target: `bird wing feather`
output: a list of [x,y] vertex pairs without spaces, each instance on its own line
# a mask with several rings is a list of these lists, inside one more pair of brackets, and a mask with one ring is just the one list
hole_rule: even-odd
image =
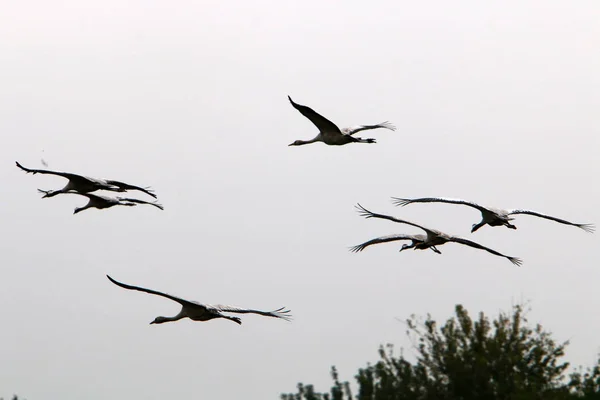
[[29,169],[24,167],[18,162],[16,162],[16,166],[28,173],[37,174],[35,173],[43,174],[47,174],[60,176],[70,180],[93,180],[93,179],[83,176],[71,173],[56,171],[47,170],[39,169]]
[[415,236],[411,235],[399,234],[394,234],[392,235],[382,236],[370,240],[358,245],[350,247],[349,250],[352,252],[359,252],[364,250],[368,246],[376,244],[402,240],[415,240]]
[[342,133],[346,135],[353,135],[358,132],[365,130],[368,130],[382,128],[388,129],[394,131],[396,130],[396,127],[388,121],[384,121],[384,122],[378,124],[372,125],[361,125],[353,127],[349,127],[342,129]]
[[106,275],[109,280],[116,285],[129,290],[134,290],[156,295],[164,297],[170,299],[179,303],[183,306],[199,306],[205,308],[207,307],[203,305],[195,302],[190,301],[174,296],[161,292],[149,289],[131,285],[125,284],[117,281],[108,275]]
[[107,184],[112,185],[125,190],[135,190],[143,192],[151,196],[156,199],[157,197],[153,192],[153,190],[149,187],[144,188],[137,186],[114,180],[105,180]]
[[409,204],[416,203],[443,202],[441,203],[459,204],[469,206],[477,209],[483,212],[489,212],[490,210],[476,203],[460,199],[456,199],[439,197],[431,197],[411,199],[400,198],[392,197],[394,204],[398,206],[405,206]]
[[512,210],[508,210],[508,214],[511,215],[520,214],[524,214],[531,215],[550,220],[563,224],[574,226],[580,228],[589,233],[593,233],[595,229],[595,224],[581,224],[575,223],[551,216],[533,211],[529,210],[521,209],[514,209]]
[[291,319],[290,310],[286,310],[284,306],[280,308],[272,311],[264,311],[249,309],[244,309],[231,306],[223,305],[213,305],[208,306],[221,312],[244,313],[249,313],[256,314],[264,316],[272,317],[284,319],[289,321]]
[[326,118],[319,114],[309,107],[298,104],[293,101],[289,95],[288,97],[289,100],[295,109],[296,109],[303,115],[307,118],[319,129],[322,134],[329,134],[342,133],[338,127],[332,122]]
[[131,198],[116,197],[120,201],[126,201],[139,204],[145,204],[154,206],[162,210],[164,210],[164,208],[161,204],[154,202],[150,202],[142,200]]
[[494,250],[484,246],[477,243],[463,238],[457,237],[449,237],[449,241],[469,246],[475,248],[479,249],[484,250],[492,254],[506,258],[510,260],[514,264],[518,266],[522,265],[522,260],[518,258],[505,255]]
[[406,224],[419,228],[425,231],[429,234],[437,235],[438,234],[434,231],[417,224],[409,221],[403,220],[390,216],[382,214],[374,213],[368,210],[358,203],[355,207],[359,212],[360,215],[369,218],[375,218],[386,219],[394,222]]

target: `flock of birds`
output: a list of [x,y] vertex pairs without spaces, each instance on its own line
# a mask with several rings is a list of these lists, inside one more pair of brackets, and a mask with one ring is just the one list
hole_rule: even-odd
[[[42,198],[49,198],[61,194],[75,194],[88,197],[88,203],[82,207],[75,208],[74,215],[89,208],[106,209],[117,205],[126,206],[135,206],[139,204],[151,205],[161,210],[163,206],[155,201],[148,201],[126,197],[107,197],[91,193],[100,190],[115,192],[140,191],[156,199],[158,198],[150,187],[141,187],[114,180],[98,179],[75,174],[48,170],[26,168],[16,161],[16,166],[27,173],[55,175],[68,179],[67,185],[59,190],[37,190],[43,194]],[[387,215],[372,212],[358,203],[356,207],[361,216],[368,218],[379,218],[422,229],[426,234],[398,234],[378,237],[349,248],[353,252],[359,252],[371,245],[396,241],[411,241],[410,245],[405,243],[399,251],[408,249],[419,250],[430,249],[436,253],[441,254],[437,247],[449,242],[457,243],[476,248],[507,259],[518,267],[523,263],[520,258],[509,256],[470,240],[425,227],[419,224]],[[173,300],[182,306],[181,311],[173,317],[158,316],[150,324],[157,324],[175,321],[186,318],[196,321],[206,321],[218,318],[222,318],[241,324],[241,319],[223,313],[255,314],[287,320],[291,320],[290,311],[283,307],[272,311],[264,311],[220,305],[201,304],[157,291],[120,282],[107,275],[110,282],[125,289],[140,291]],[[392,198],[395,205],[404,206],[414,203],[445,203],[469,206],[480,211],[482,216],[481,222],[472,225],[472,233],[484,226],[504,226],[511,229],[516,229],[511,215],[526,214],[554,221],[562,224],[574,226],[591,233],[595,230],[594,224],[579,224],[530,210],[519,209],[507,210],[485,207],[470,201],[438,197],[427,197],[414,199]],[[288,96],[291,105],[308,119],[319,129],[319,133],[311,140],[296,140],[288,146],[297,146],[320,142],[330,145],[344,145],[350,143],[377,143],[372,137],[365,139],[353,136],[360,131],[383,128],[394,131],[395,127],[387,121],[373,125],[362,125],[352,128],[341,129],[336,125],[310,108],[296,103]]]

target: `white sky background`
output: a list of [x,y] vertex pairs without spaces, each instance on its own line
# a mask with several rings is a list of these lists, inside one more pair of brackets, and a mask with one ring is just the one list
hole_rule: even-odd
[[[408,348],[404,325],[395,319],[429,312],[440,322],[451,316],[455,303],[462,303],[474,314],[481,310],[493,316],[522,300],[531,300],[531,322],[541,322],[559,341],[571,339],[566,358],[576,364],[592,365],[600,345],[598,235],[529,216],[516,217],[517,230],[485,227],[473,235],[469,228],[481,218],[476,209],[440,204],[394,208],[389,197],[445,196],[469,199],[490,206],[533,209],[577,222],[600,222],[599,202],[600,6],[596,1],[427,2],[389,1],[352,2],[282,1],[176,2],[107,0],[102,2],[21,1],[0,3],[0,177],[2,184],[0,260],[0,396],[20,395],[30,399],[276,398],[302,381],[325,391],[330,387],[329,368],[335,363],[343,379],[352,380],[357,368],[377,359],[377,345],[388,342]],[[60,189],[67,182],[60,177],[25,175],[13,162],[41,169],[40,157],[53,169],[153,186],[166,211],[144,206],[71,213],[88,200],[67,194],[42,201],[35,188]],[[396,252],[401,244],[383,244],[353,255],[346,248],[382,234],[420,232],[412,227],[359,217],[353,207],[357,201],[374,211],[391,214],[476,241],[525,261],[521,269],[486,252],[451,244],[441,247],[442,256],[429,251]],[[243,316],[242,327],[225,320],[148,325],[157,315],[176,315],[180,306],[163,298],[117,288],[104,277],[106,273],[123,282],[153,288],[198,301],[264,309],[289,306],[295,318],[292,323],[250,315]],[[392,121],[399,129],[362,132],[360,136],[377,138],[378,144],[286,146],[296,139],[312,139],[318,130],[288,103],[287,94],[342,126]]]

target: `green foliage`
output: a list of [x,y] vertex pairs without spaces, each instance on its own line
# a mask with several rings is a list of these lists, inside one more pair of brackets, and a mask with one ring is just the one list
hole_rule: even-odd
[[569,385],[570,391],[580,399],[589,400],[600,400],[600,359],[598,359],[595,366],[592,368],[588,368],[585,372],[580,366],[575,372],[570,375],[570,380]]
[[407,335],[411,339],[416,356],[416,362],[409,362],[402,353],[395,357],[393,345],[379,348],[379,362],[360,369],[355,377],[358,384],[358,394],[353,398],[348,381],[340,383],[335,366],[331,372],[334,384],[329,393],[316,393],[313,386],[298,384],[298,394],[281,394],[281,400],[480,400],[558,400],[569,399],[600,400],[600,362],[592,369],[584,371],[580,369],[570,375],[569,383],[565,383],[565,372],[570,364],[561,361],[568,342],[556,343],[548,332],[539,325],[530,328],[521,305],[513,307],[510,314],[501,313],[492,322],[482,312],[474,320],[460,304],[455,307],[455,315],[439,328],[430,315],[423,321],[412,315],[407,321]]

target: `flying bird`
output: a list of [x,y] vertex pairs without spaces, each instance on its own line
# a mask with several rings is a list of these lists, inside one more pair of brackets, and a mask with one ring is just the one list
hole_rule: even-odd
[[17,167],[18,167],[27,173],[38,174],[45,174],[61,176],[69,180],[66,186],[59,190],[41,191],[45,193],[44,198],[54,196],[71,191],[75,191],[81,193],[88,193],[100,190],[104,190],[118,192],[124,192],[128,190],[136,190],[141,191],[155,198],[156,196],[149,187],[144,188],[117,181],[92,178],[70,173],[38,169],[30,169],[23,167],[20,163],[16,162]]
[[[119,197],[113,198],[97,195],[90,193],[83,193],[72,191],[67,192],[67,194],[75,194],[87,197],[89,200],[86,206],[75,208],[74,213],[75,214],[90,208],[104,209],[119,205],[122,206],[135,206],[138,204],[148,204],[163,210],[164,208],[162,205],[155,202],[149,202],[137,199]],[[45,191],[38,189],[41,193],[47,194],[47,191]]]
[[176,315],[172,317],[157,316],[150,324],[158,324],[180,320],[187,317],[195,321],[208,321],[217,318],[223,318],[237,323],[241,325],[242,321],[239,317],[234,317],[223,314],[223,312],[238,313],[250,313],[270,317],[278,318],[290,321],[291,319],[290,310],[287,310],[283,307],[273,311],[263,311],[248,309],[244,309],[222,305],[206,305],[187,300],[157,291],[140,287],[125,284],[117,281],[107,275],[107,278],[116,285],[126,289],[140,291],[164,297],[179,303],[182,307],[181,311]]
[[388,129],[393,131],[397,128],[387,121],[379,124],[371,125],[362,125],[352,128],[345,128],[341,130],[335,124],[308,107],[295,103],[289,95],[288,98],[293,107],[312,122],[319,130],[319,134],[314,138],[310,140],[296,140],[288,146],[298,146],[318,142],[322,142],[328,145],[344,145],[350,143],[375,143],[375,139],[370,138],[364,139],[352,136],[359,131],[382,128]]
[[520,266],[523,262],[519,258],[507,256],[477,243],[460,237],[449,235],[437,230],[429,229],[417,224],[390,216],[371,212],[359,204],[356,206],[360,215],[369,218],[377,218],[386,219],[395,222],[409,225],[420,228],[426,232],[426,236],[420,235],[396,235],[395,239],[388,237],[377,238],[354,247],[350,250],[357,251],[361,251],[368,246],[372,244],[387,242],[395,240],[414,240],[411,245],[404,244],[400,251],[405,250],[410,248],[423,250],[429,248],[438,253],[440,252],[434,247],[449,242],[453,242],[469,246],[477,249],[484,250],[492,254],[506,258],[515,265]]
[[574,223],[561,219],[529,210],[519,209],[514,209],[508,210],[484,207],[473,202],[458,199],[442,198],[437,198],[433,197],[429,198],[405,199],[392,197],[394,205],[405,206],[414,203],[423,203],[436,202],[465,205],[477,209],[481,212],[482,218],[481,222],[472,225],[472,232],[474,232],[486,224],[492,226],[505,226],[511,229],[517,229],[517,227],[509,222],[515,220],[509,215],[526,214],[531,215],[550,220],[563,224],[575,226],[589,233],[593,233],[595,229],[594,224],[580,224]]
[[[354,252],[358,252],[362,251],[367,247],[376,244],[402,240],[411,240],[411,245],[404,244],[399,251],[402,251],[411,248],[416,248],[416,246],[424,246],[427,239],[427,235],[418,234],[414,235],[404,234],[392,234],[394,235],[389,235],[375,238],[373,239],[358,245],[350,247],[350,251]],[[431,250],[441,255],[441,252],[434,246],[428,246]]]

